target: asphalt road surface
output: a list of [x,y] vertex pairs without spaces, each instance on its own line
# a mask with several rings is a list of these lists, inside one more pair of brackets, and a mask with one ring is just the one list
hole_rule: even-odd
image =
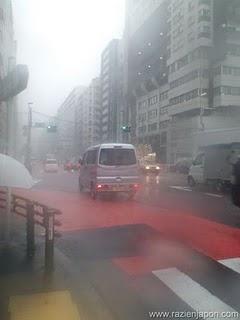
[[64,236],[56,242],[58,250],[68,258],[77,270],[89,280],[104,301],[113,319],[135,320],[156,318],[167,319],[196,319],[200,318],[213,319],[236,319],[238,310],[240,313],[240,232],[238,228],[240,224],[240,213],[231,204],[227,195],[220,194],[211,189],[199,188],[193,190],[188,187],[184,176],[163,173],[158,177],[152,176],[143,178],[143,185],[135,200],[130,201],[121,196],[113,199],[101,198],[95,201],[90,199],[89,194],[79,194],[77,173],[60,172],[56,174],[42,174],[33,191],[27,191],[23,194],[57,208],[63,212],[61,230]]

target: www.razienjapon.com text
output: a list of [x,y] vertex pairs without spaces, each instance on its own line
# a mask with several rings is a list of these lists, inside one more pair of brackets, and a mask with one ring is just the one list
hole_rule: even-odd
[[199,311],[193,312],[189,311],[183,312],[185,311],[180,312],[174,311],[175,312],[151,311],[153,312],[149,312],[149,318],[153,319],[155,318],[168,319],[173,319],[190,318],[198,320],[199,319],[236,319],[240,318],[240,313],[236,312],[211,312],[207,311],[203,312]]

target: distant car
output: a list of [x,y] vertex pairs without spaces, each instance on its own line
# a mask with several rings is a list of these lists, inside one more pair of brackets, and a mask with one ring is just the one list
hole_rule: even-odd
[[152,173],[156,174],[160,173],[161,169],[161,168],[160,164],[146,164],[146,165],[141,167],[142,174],[143,173],[145,174]]
[[78,171],[80,169],[80,165],[79,163],[67,162],[64,164],[64,170],[71,171],[71,170]]
[[58,163],[56,159],[47,159],[45,163],[45,167],[44,168],[45,172],[58,172],[59,168]]
[[64,163],[64,170],[68,170],[67,171],[71,170],[72,166],[72,163],[68,161],[69,162]]

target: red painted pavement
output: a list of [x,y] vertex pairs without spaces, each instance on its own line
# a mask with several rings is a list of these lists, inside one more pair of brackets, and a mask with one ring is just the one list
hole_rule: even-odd
[[[171,239],[177,240],[217,260],[232,257],[240,256],[240,230],[191,215],[192,211],[178,212],[167,212],[160,208],[148,206],[135,202],[107,201],[101,200],[93,201],[86,195],[72,194],[61,192],[16,190],[17,193],[61,210],[64,214],[61,216],[62,228],[62,232],[86,229],[110,227],[129,224],[145,224],[157,230],[164,236]],[[122,258],[114,259],[116,264],[130,274],[141,274],[158,268],[160,264],[164,264],[163,258],[157,254],[157,250],[155,250],[153,256],[151,253],[141,257]],[[170,256],[174,257],[174,253]]]

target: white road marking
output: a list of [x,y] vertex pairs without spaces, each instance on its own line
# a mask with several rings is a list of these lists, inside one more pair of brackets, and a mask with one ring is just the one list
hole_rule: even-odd
[[192,189],[188,188],[190,187],[176,186],[171,186],[172,189],[180,190],[190,192],[192,192]]
[[[218,311],[219,315],[223,312],[235,313],[236,311],[231,307],[222,301],[189,277],[185,274],[175,268],[153,271],[153,274],[158,278],[166,285],[186,303],[193,309],[196,311],[209,313],[209,316],[204,319],[216,319],[210,316],[210,314],[215,311]],[[221,317],[218,318],[221,319]]]
[[34,180],[34,184],[37,184],[41,182],[43,180],[39,179],[35,179],[37,180]]
[[204,193],[205,195],[218,198],[223,198],[223,196],[221,195],[216,194],[212,193]]
[[220,260],[218,262],[232,270],[240,274],[240,259],[238,256],[237,258],[233,258]]

